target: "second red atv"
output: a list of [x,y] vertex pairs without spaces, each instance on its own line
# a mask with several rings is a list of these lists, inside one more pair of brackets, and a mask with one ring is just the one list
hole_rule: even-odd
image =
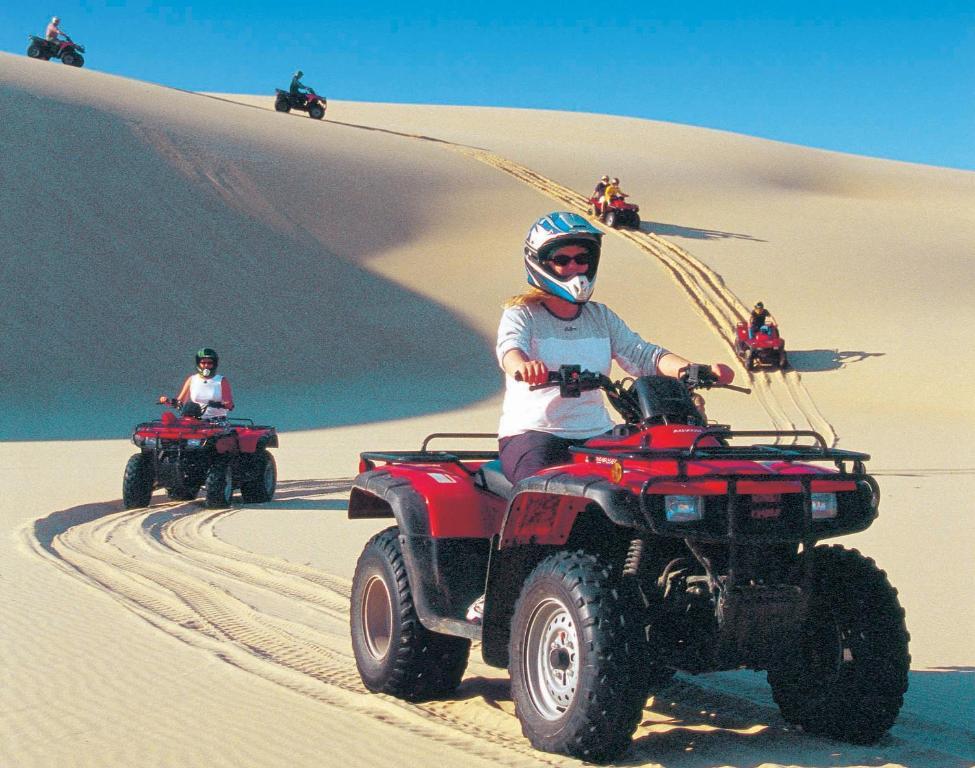
[[288,113],[293,109],[306,112],[314,119],[320,120],[324,118],[327,107],[327,100],[313,91],[306,94],[300,94],[296,95],[282,89],[276,89],[275,105],[275,111]]
[[603,211],[603,204],[600,197],[590,197],[589,202],[589,215],[597,217],[611,228],[628,227],[634,229],[640,229],[639,205],[625,202],[626,194],[614,196],[607,210]]
[[[206,506],[221,508],[230,505],[234,489],[239,488],[244,503],[262,503],[272,500],[276,486],[276,462],[268,449],[279,445],[275,427],[255,425],[250,419],[204,419],[206,409],[191,402],[184,405],[179,416],[165,410],[160,419],[139,424],[133,431],[132,440],[141,450],[127,461],[123,478],[123,504],[126,509],[148,506],[154,489],[165,488],[171,500],[189,500],[195,498],[201,486],[205,489]],[[176,408],[175,399],[161,398],[160,403]]]
[[766,365],[784,369],[789,365],[784,340],[780,335],[777,325],[771,323],[761,326],[752,336],[749,332],[749,322],[743,321],[737,323],[735,349],[738,356],[743,362],[749,371],[760,365]]
[[[574,460],[513,484],[502,474],[497,451],[428,450],[430,440],[477,435],[430,435],[418,451],[363,452],[349,502],[349,518],[389,518],[394,524],[368,541],[356,566],[351,596],[351,637],[358,670],[366,688],[412,701],[451,696],[462,680],[472,641],[480,641],[484,662],[510,671],[512,700],[524,734],[536,748],[599,763],[615,759],[626,750],[648,697],[680,669],[694,674],[745,667],[765,671],[783,718],[812,733],[859,743],[873,742],[889,729],[902,706],[910,659],[904,613],[884,572],[858,551],[818,542],[864,530],[878,517],[879,487],[865,469],[866,454],[831,448],[814,432],[741,432],[707,425],[689,395],[695,388],[715,385],[716,379],[707,366],[690,366],[682,381],[653,375],[619,382],[564,365],[552,382],[566,398],[599,387],[625,420],[613,432],[573,449]],[[467,619],[469,606],[483,595],[483,618]]]

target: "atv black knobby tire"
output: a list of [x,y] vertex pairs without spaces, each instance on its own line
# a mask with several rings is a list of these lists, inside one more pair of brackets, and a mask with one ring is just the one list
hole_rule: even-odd
[[618,216],[616,210],[610,210],[606,213],[604,222],[608,227],[612,228],[616,228],[617,224],[617,220]]
[[76,66],[76,54],[69,52],[67,52],[62,55],[61,59],[63,64],[70,66]]
[[45,58],[41,49],[39,45],[33,44],[28,47],[26,55],[31,58],[40,59]]
[[74,66],[79,68],[84,66],[85,61],[83,56],[76,54],[75,59]]
[[130,509],[149,506],[153,489],[153,458],[151,454],[139,453],[130,457],[124,470],[122,491],[124,509]]
[[325,112],[324,108],[321,105],[315,104],[309,107],[308,111],[308,115],[314,119],[319,120],[323,119]]
[[206,507],[211,508],[225,508],[230,506],[233,490],[232,468],[228,460],[221,458],[213,460],[206,477],[205,488]]
[[253,461],[254,472],[249,480],[241,483],[241,498],[246,503],[265,503],[272,500],[276,487],[276,463],[273,455],[265,449],[258,452]]
[[391,527],[377,534],[366,544],[357,564],[352,584],[350,618],[352,645],[360,677],[367,689],[412,701],[440,698],[452,694],[461,682],[469,658],[470,640],[429,631],[421,624],[417,615],[396,527]]
[[788,361],[787,354],[784,350],[780,352],[778,358],[778,367],[781,369],[786,369],[788,366]]
[[525,736],[537,749],[569,755],[592,762],[607,762],[620,756],[628,747],[646,701],[648,682],[645,678],[645,638],[631,602],[626,599],[608,565],[599,557],[580,551],[562,551],[543,560],[525,580],[512,617],[509,650],[512,699]]
[[287,100],[282,98],[280,98],[275,100],[275,110],[279,112],[288,113],[291,108]]
[[744,353],[744,362],[745,366],[748,371],[754,370],[756,366],[756,360],[754,350],[747,348]]
[[631,227],[636,230],[639,230],[641,226],[641,220],[639,214],[633,212],[630,224]]
[[[790,652],[782,664],[767,672],[774,698],[787,722],[800,725],[809,733],[859,744],[873,743],[892,726],[901,707],[907,686],[910,658],[904,612],[884,572],[857,551],[835,546],[818,546],[810,552],[815,559],[816,582],[810,617],[803,628],[801,646]],[[801,575],[805,553],[800,559],[796,573]]]

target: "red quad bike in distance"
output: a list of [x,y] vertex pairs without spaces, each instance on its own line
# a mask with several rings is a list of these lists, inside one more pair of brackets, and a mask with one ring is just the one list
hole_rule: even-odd
[[777,325],[769,323],[756,332],[753,338],[749,338],[749,325],[747,321],[737,322],[735,349],[738,356],[748,370],[753,370],[758,364],[773,366],[784,369],[789,365],[784,340],[780,335]]
[[[230,505],[234,488],[239,488],[244,503],[262,503],[272,500],[276,485],[276,463],[268,449],[279,445],[275,427],[255,425],[250,419],[205,420],[201,418],[206,409],[190,402],[183,405],[180,416],[165,410],[159,420],[139,424],[133,431],[132,440],[141,450],[127,461],[123,478],[123,504],[126,509],[148,506],[154,489],[164,487],[170,499],[181,501],[194,499],[202,485],[205,490],[206,507],[223,508]],[[176,400],[162,397],[160,403],[176,408]],[[223,404],[210,402],[210,406],[218,407]]]
[[30,42],[26,52],[28,57],[38,59],[47,60],[60,58],[63,64],[71,66],[80,67],[84,66],[84,59],[81,54],[85,51],[84,47],[74,42],[65,34],[66,40],[49,40],[33,35],[28,35]]
[[[908,684],[909,638],[897,593],[874,562],[857,551],[818,542],[866,529],[878,515],[879,487],[865,469],[866,454],[827,447],[821,435],[810,431],[744,432],[706,424],[689,396],[695,388],[718,386],[710,367],[693,365],[678,380],[654,376],[618,381],[568,365],[549,376],[564,398],[599,388],[623,417],[625,423],[573,450],[573,462],[547,469],[513,486],[503,475],[496,451],[427,449],[432,439],[489,436],[437,433],[426,438],[419,451],[362,453],[349,504],[349,518],[393,518],[396,524],[371,538],[358,560],[351,594],[351,637],[359,674],[368,689],[413,701],[451,696],[462,680],[472,640],[479,640],[486,663],[510,670],[512,699],[524,734],[536,748],[596,762],[612,761],[626,751],[648,696],[666,684],[677,669],[693,674],[742,668],[764,670],[784,719],[815,734],[864,744],[878,739],[895,722]],[[466,620],[468,607],[484,594],[482,621]],[[755,438],[773,438],[777,443],[734,444]]]
[[628,227],[634,229],[640,229],[639,205],[625,202],[626,195],[614,196],[604,217],[603,212],[603,205],[599,197],[590,197],[588,214],[599,218],[610,228]]
[[276,89],[275,111],[287,113],[292,109],[308,112],[310,117],[320,120],[324,118],[327,107],[327,100],[323,97],[319,96],[313,91],[307,94],[293,95],[288,91]]

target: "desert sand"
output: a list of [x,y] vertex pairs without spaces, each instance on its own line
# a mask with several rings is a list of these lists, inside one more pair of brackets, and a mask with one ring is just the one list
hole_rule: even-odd
[[[500,304],[522,288],[521,243],[530,221],[549,210],[576,208],[600,173],[617,174],[645,217],[643,232],[608,234],[596,294],[646,337],[695,360],[727,360],[753,394],[709,393],[709,415],[740,428],[814,428],[838,446],[868,452],[882,491],[881,516],[870,530],[841,542],[873,556],[899,590],[912,638],[911,688],[891,734],[868,748],[814,738],[784,724],[757,672],[687,677],[648,703],[625,764],[678,766],[839,765],[969,766],[975,763],[975,611],[971,496],[975,488],[971,355],[975,174],[810,149],[716,131],[635,119],[541,111],[331,102],[325,122],[274,113],[267,97],[192,93],[0,53],[0,396],[4,405],[0,426],[0,766],[74,766],[567,765],[577,761],[533,751],[519,733],[504,672],[482,664],[477,649],[457,698],[415,706],[366,692],[357,678],[348,636],[348,593],[361,544],[385,522],[345,520],[348,487],[360,450],[413,449],[431,431],[494,431],[503,387],[492,353]],[[120,486],[132,425],[156,415],[155,396],[174,393],[200,345],[216,346],[237,394],[237,412],[280,428],[278,495],[272,503],[217,511],[156,495],[149,509],[122,511]],[[736,364],[727,339],[733,320],[763,299],[781,325],[794,370],[751,374]]]

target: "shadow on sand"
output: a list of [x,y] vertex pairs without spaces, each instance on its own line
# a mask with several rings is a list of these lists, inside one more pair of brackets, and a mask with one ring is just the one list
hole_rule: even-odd
[[680,237],[690,239],[701,240],[739,239],[762,243],[766,241],[747,234],[708,229],[696,228],[645,220],[640,224],[640,231],[666,237]]
[[788,353],[790,366],[800,372],[811,372],[837,370],[852,364],[862,362],[868,358],[883,356],[887,353],[879,352],[851,351],[842,351],[835,349],[821,349],[817,350],[789,350]]
[[[630,750],[613,765],[660,765],[670,768],[717,768],[731,764],[741,768],[755,768],[772,763],[815,768],[831,768],[841,766],[880,766],[894,763],[911,768],[970,768],[975,757],[975,744],[970,724],[966,726],[964,713],[973,711],[975,693],[971,668],[948,668],[944,670],[912,672],[905,709],[892,730],[874,745],[855,745],[808,735],[784,722],[768,693],[763,693],[764,673],[726,673],[725,679],[741,680],[749,698],[707,687],[707,679],[679,675],[671,685],[649,698]],[[482,700],[487,706],[515,715],[508,677],[467,677],[456,693],[455,700]],[[955,713],[945,721],[935,711],[929,720],[926,710],[940,700]]]

